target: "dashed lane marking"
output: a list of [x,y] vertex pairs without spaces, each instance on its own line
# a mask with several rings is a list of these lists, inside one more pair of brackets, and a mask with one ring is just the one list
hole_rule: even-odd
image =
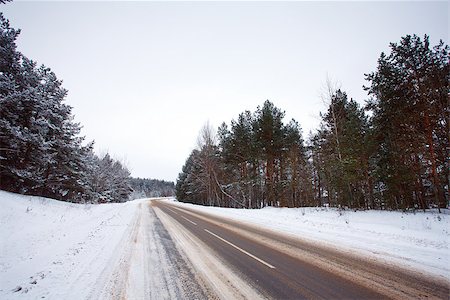
[[276,268],[272,265],[259,258],[243,249],[226,240],[212,232],[206,229],[204,229],[205,231],[214,236],[217,238],[233,247],[247,255],[263,264],[272,269],[274,269]]
[[179,214],[175,211],[169,208],[166,208],[169,210],[174,213],[178,215]]
[[196,225],[198,224],[194,222],[183,216],[181,216],[181,217],[194,225]]

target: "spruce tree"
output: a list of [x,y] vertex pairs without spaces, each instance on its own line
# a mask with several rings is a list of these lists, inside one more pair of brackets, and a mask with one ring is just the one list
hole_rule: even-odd
[[29,59],[17,51],[16,40],[20,32],[10,27],[9,23],[0,12],[0,188],[6,190],[34,195],[39,195],[74,202],[121,201],[127,200],[131,190],[128,180],[129,172],[122,164],[107,157],[101,160],[93,153],[93,143],[83,146],[84,137],[79,136],[81,125],[73,121],[72,108],[63,102],[68,92],[62,87],[62,83],[51,70],[43,65],[38,67],[37,63]]

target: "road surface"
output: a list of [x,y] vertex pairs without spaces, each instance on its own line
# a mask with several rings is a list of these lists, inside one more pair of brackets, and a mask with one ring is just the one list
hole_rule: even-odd
[[[191,261],[194,267],[201,270],[212,286],[217,288],[218,297],[227,298],[325,299],[449,299],[449,283],[430,278],[425,278],[420,274],[405,269],[338,250],[246,224],[225,219],[175,205],[167,201],[152,201],[152,207],[166,228]],[[210,270],[218,268],[215,276]]]

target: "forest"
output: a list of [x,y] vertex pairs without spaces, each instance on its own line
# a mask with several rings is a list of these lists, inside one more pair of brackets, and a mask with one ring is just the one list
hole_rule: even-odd
[[111,157],[108,152],[100,156],[93,152],[94,141],[83,144],[85,139],[80,136],[81,125],[73,121],[72,107],[64,103],[67,91],[62,87],[62,83],[50,69],[29,59],[17,50],[16,40],[21,31],[10,27],[9,21],[0,13],[0,145],[0,189],[23,194],[41,196],[72,202],[91,203],[122,202],[136,198],[170,196],[174,195],[174,183],[153,179],[132,178],[129,171],[124,163]]
[[[381,53],[375,71],[364,75],[367,82],[365,88],[368,98],[363,105],[350,98],[344,90],[328,82],[325,98],[328,108],[322,113],[320,127],[304,139],[299,121],[294,120],[284,121],[285,112],[268,99],[253,111],[244,111],[228,124],[224,122],[216,131],[207,123],[200,131],[197,146],[188,157],[175,185],[176,199],[186,202],[225,207],[259,208],[267,206],[291,207],[310,206],[327,206],[362,209],[397,209],[408,210],[449,207],[449,112],[449,46],[441,42],[431,47],[428,36],[406,35],[397,43],[390,43],[390,54]],[[43,196],[72,202],[126,202],[133,193],[145,196],[167,196],[173,194],[173,183],[131,178],[126,165],[107,154],[99,156],[93,152],[94,142],[85,143],[85,138],[80,136],[81,125],[73,120],[72,107],[64,103],[67,91],[62,87],[62,83],[48,67],[38,64],[18,51],[16,41],[21,31],[11,27],[8,20],[0,12],[0,189],[25,194]]]
[[9,21],[0,13],[0,189],[18,193],[48,197],[65,201],[98,203],[127,201],[132,190],[129,181],[130,172],[121,162],[114,159],[107,153],[99,158],[93,151],[94,141],[83,145],[84,138],[79,136],[81,125],[73,121],[72,107],[63,103],[68,92],[62,87],[62,83],[51,70],[43,65],[39,66],[35,62],[17,51],[16,40],[21,31],[10,27]]
[[440,41],[437,45],[431,47],[428,36],[406,35],[397,43],[390,43],[390,54],[380,53],[376,71],[364,75],[367,84],[364,88],[369,98],[362,105],[350,98],[344,90],[328,82],[325,98],[328,108],[322,115],[319,128],[304,139],[300,125],[296,120],[284,121],[285,112],[268,99],[253,112],[244,111],[228,124],[224,123],[215,131],[208,123],[200,130],[197,146],[188,157],[176,182],[176,197],[180,201],[213,206],[251,208],[270,206],[284,207],[325,206],[358,209],[392,209],[410,210],[447,207],[449,202],[449,79],[449,46]]
[[131,198],[136,199],[140,198],[159,197],[169,197],[175,195],[175,187],[173,182],[169,181],[155,179],[137,178],[131,178],[130,181],[131,188],[133,189],[133,194]]

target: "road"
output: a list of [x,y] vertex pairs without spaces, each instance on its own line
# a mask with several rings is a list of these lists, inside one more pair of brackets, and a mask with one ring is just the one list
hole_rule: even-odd
[[[78,280],[74,280],[72,291],[63,296],[53,298],[58,299],[84,299],[88,300],[117,299],[203,299],[214,298],[214,291],[210,291],[193,272],[193,268],[178,250],[166,229],[156,216],[149,202],[143,202],[136,205],[136,212],[130,220],[124,218],[124,223],[128,223],[127,229],[121,240],[114,248],[114,254],[106,259],[107,264],[98,277],[90,278],[94,262],[86,266],[86,271],[77,279],[81,280],[85,277],[93,281],[92,288],[87,288],[81,293],[78,289]],[[98,252],[98,256],[94,256],[94,260],[100,260],[103,254],[102,250]]]
[[[222,280],[236,286],[240,284],[248,286],[261,298],[288,299],[434,299],[449,299],[448,283],[437,281],[397,266],[389,265],[335,249],[259,228],[251,225],[233,221],[171,204],[166,201],[152,201],[152,207],[165,224],[170,234],[189,235],[182,243],[185,247],[192,239],[219,259],[214,265],[218,268],[221,263],[238,276],[231,278],[222,275],[210,281]],[[207,255],[197,250],[197,256]],[[174,226],[167,226],[172,222]]]

